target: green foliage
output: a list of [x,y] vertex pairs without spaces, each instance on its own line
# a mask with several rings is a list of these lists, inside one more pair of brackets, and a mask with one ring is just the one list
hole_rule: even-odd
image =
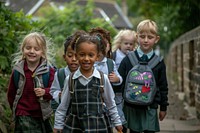
[[9,105],[6,99],[7,86],[9,78],[9,76],[8,75],[4,75],[0,74],[0,119],[1,117],[0,122],[0,133],[2,132],[4,133],[11,132],[12,129],[10,127],[10,122],[11,114],[12,114],[11,110],[8,105]]
[[59,5],[54,5],[53,7],[47,6],[40,9],[36,15],[37,15],[38,19],[42,25],[41,29],[48,32],[54,41],[54,42],[57,46],[57,48],[55,48],[57,52],[55,59],[56,59],[56,64],[58,68],[66,66],[66,64],[63,59],[62,56],[64,52],[63,48],[63,44],[67,36],[72,35],[75,31],[79,30],[83,30],[87,31],[95,27],[101,27],[106,29],[110,31],[113,36],[116,34],[116,29],[111,26],[108,22],[101,18],[94,18],[93,14],[94,10],[94,4],[91,0],[85,5],[87,6],[78,6],[77,1],[73,1],[73,2],[62,5],[64,7],[60,8],[59,9]]
[[171,43],[177,38],[184,33],[200,25],[200,18],[199,20],[200,14],[200,4],[195,0],[166,0],[168,1],[162,0],[147,0],[149,1],[143,0],[137,0],[131,1],[133,0],[127,0],[127,4],[129,8],[129,17],[132,17],[132,21],[136,26],[141,20],[146,19],[151,19],[157,22],[158,26],[159,26],[161,39],[159,42],[160,47],[165,50],[165,54],[167,52],[169,48]]
[[7,8],[4,4],[3,2],[0,2],[0,24],[0,45],[1,43],[0,52],[0,58],[1,62],[0,67],[0,73],[6,73],[11,72],[10,63],[11,65],[11,58],[10,60],[11,54],[13,54],[15,52],[18,47],[21,40],[22,39],[21,36],[27,34],[25,33],[29,32],[35,28],[37,24],[36,22],[32,21],[30,16],[25,16],[23,12],[22,11],[15,13],[14,13]]

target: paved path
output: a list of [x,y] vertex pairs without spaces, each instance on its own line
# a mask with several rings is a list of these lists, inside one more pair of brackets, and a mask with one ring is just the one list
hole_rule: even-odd
[[196,117],[196,112],[194,107],[189,107],[184,101],[184,93],[177,93],[174,89],[173,91],[173,87],[168,87],[170,88],[169,93],[169,97],[168,95],[169,101],[169,105],[167,114],[166,118],[162,121],[160,122],[161,132],[162,133],[200,133],[200,122]]

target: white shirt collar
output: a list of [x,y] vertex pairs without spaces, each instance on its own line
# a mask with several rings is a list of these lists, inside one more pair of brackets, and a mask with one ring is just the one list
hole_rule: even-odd
[[77,71],[74,73],[73,78],[74,79],[78,79],[76,78],[83,77],[85,79],[89,79],[93,77],[99,78],[100,80],[101,77],[99,72],[95,67],[91,76],[87,78],[83,75],[82,74],[80,70],[80,66]]
[[[138,54],[140,58],[142,57],[144,53],[141,49],[139,45],[139,47],[137,49]],[[148,57],[149,60],[152,56],[154,52],[153,49],[148,53],[146,54]]]

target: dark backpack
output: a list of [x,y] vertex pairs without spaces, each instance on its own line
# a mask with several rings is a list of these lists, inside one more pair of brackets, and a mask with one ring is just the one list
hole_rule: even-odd
[[[57,69],[57,75],[59,83],[61,89],[63,89],[64,85],[64,81],[66,76],[65,73],[65,68],[59,68],[61,69]],[[51,108],[53,109],[54,113],[59,105],[59,103],[57,103],[53,98],[51,101]]]
[[106,65],[107,63],[108,70],[108,74],[110,74],[114,69],[114,67],[113,60],[109,58],[107,58]]
[[124,100],[129,103],[136,105],[149,105],[152,103],[156,93],[158,90],[155,79],[152,69],[153,68],[159,63],[162,59],[156,55],[154,55],[152,59],[148,62],[144,62],[138,61],[138,59],[135,54],[135,52],[130,52],[128,55],[129,60],[130,60],[133,67],[128,73],[127,77],[126,78],[124,93]]

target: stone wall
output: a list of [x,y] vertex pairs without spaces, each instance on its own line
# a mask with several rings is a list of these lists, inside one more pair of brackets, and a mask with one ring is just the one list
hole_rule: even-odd
[[173,86],[175,90],[175,91],[184,93],[185,95],[185,102],[186,102],[191,106],[192,106],[196,107],[197,115],[197,116],[200,120],[200,26],[186,33],[175,40],[171,46],[167,59],[167,71],[169,80],[168,80],[171,87]]

